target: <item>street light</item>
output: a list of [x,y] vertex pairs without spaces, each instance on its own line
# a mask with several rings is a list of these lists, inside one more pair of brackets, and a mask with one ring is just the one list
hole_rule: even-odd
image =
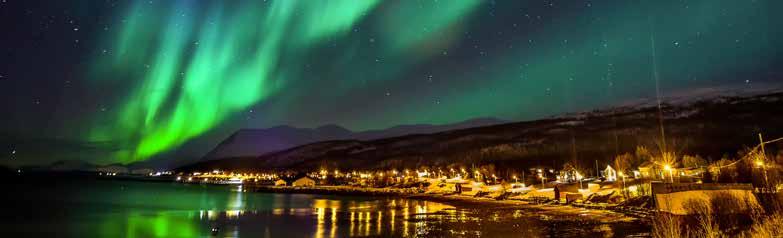
[[668,164],[664,165],[664,170],[668,171],[670,175],[670,182],[673,183],[673,171],[672,167]]
[[764,189],[767,189],[768,185],[768,180],[766,168],[763,160],[759,159],[755,161],[755,162],[758,167],[762,168],[764,175],[765,180]]
[[622,178],[623,188],[624,189],[622,190],[625,197],[626,193],[626,189],[625,174],[621,171],[620,170],[619,174]]

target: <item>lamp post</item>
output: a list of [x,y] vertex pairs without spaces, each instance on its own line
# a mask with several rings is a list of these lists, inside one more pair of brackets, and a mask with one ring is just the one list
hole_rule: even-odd
[[756,165],[762,169],[763,171],[765,181],[764,188],[766,190],[768,186],[768,180],[766,168],[763,160],[759,159],[755,161]]
[[670,175],[670,182],[673,183],[673,173],[672,169],[673,170],[671,166],[667,164],[665,165],[664,166],[664,170],[668,171]]
[[620,170],[619,174],[622,178],[623,189],[622,192],[623,190],[623,195],[626,196],[626,189],[625,174],[621,171]]

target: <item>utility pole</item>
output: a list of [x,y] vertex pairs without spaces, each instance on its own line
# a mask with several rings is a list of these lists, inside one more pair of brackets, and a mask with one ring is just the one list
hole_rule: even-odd
[[526,180],[525,179],[525,170],[522,171],[522,176],[523,184],[524,184]]
[[762,154],[761,160],[763,161],[757,162],[760,166],[762,168],[765,181],[764,180],[764,187],[765,192],[769,186],[767,173],[766,168],[766,156],[762,134],[763,133],[759,133],[758,135],[760,142],[761,156]]
[[762,133],[759,133],[758,135],[760,142],[760,146],[762,155],[764,159],[766,159],[766,155],[764,145],[763,136],[762,138]]

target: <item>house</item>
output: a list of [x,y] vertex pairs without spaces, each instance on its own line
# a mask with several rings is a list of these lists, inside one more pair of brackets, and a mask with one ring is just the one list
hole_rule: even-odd
[[295,180],[291,183],[291,186],[298,187],[312,187],[316,185],[316,181],[314,179],[304,176],[306,177],[302,177]]
[[274,182],[274,186],[286,186],[288,185],[287,181],[286,181],[283,179],[279,179]]
[[136,175],[149,175],[154,173],[155,171],[151,169],[147,168],[143,168],[139,169],[135,169],[130,171],[131,174]]
[[638,167],[638,169],[640,173],[641,178],[647,178],[652,179],[660,177],[658,169],[655,167],[657,167],[654,163],[647,161]]
[[100,167],[96,169],[99,173],[100,172],[108,174],[126,174],[130,171],[125,167],[120,165],[110,165],[108,166]]
[[606,168],[604,171],[604,175],[607,181],[608,181],[612,182],[617,180],[617,172],[609,165],[608,164]]

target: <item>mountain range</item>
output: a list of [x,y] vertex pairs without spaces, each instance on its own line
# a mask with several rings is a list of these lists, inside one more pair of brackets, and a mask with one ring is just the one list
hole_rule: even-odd
[[212,150],[204,156],[203,160],[208,160],[256,156],[315,142],[335,140],[369,140],[415,134],[427,134],[452,130],[501,124],[508,121],[492,118],[477,118],[452,124],[438,125],[424,124],[402,125],[380,130],[373,130],[354,132],[340,126],[332,124],[314,128],[299,128],[288,126],[279,126],[263,129],[240,129],[221,142]]
[[[524,168],[532,166],[542,166],[555,167],[569,161],[573,161],[588,169],[596,165],[605,166],[618,154],[633,153],[640,145],[655,151],[664,140],[668,149],[680,155],[698,155],[713,160],[734,156],[744,148],[758,144],[758,133],[763,133],[770,137],[783,137],[783,124],[779,117],[783,114],[783,91],[746,96],[720,96],[677,104],[664,102],[659,109],[656,105],[626,106],[573,114],[538,120],[451,130],[428,134],[418,134],[370,140],[346,139],[315,142],[276,152],[236,158],[203,161],[179,168],[180,172],[215,169],[226,169],[244,171],[333,168],[347,169],[402,168],[416,168],[424,166],[459,166],[492,164],[497,167],[508,168]],[[659,118],[663,118],[665,137],[661,140]]]

